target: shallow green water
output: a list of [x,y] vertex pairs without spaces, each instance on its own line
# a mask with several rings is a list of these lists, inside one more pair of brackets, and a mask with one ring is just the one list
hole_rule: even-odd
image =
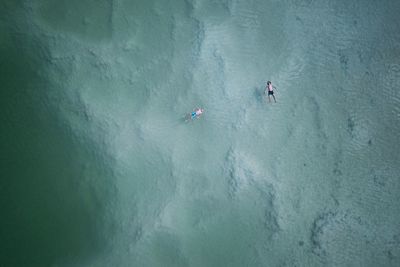
[[[1,175],[0,266],[398,266],[400,262],[400,176],[399,136],[400,124],[400,31],[400,4],[395,1],[231,1],[92,1],[5,1],[0,4],[1,129]],[[276,86],[277,103],[270,103],[262,93],[268,79]],[[204,107],[205,115],[186,124],[182,117],[196,107]]]

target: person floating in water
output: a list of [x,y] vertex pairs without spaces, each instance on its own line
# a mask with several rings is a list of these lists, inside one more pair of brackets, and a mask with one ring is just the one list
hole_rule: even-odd
[[268,94],[269,103],[270,101],[271,103],[271,94],[276,104],[276,100],[274,94],[274,89],[277,89],[272,85],[271,81],[267,81],[267,85],[265,89],[265,92],[263,93]]
[[194,111],[189,114],[187,114],[186,119],[186,121],[195,119],[195,118],[199,117],[203,114],[204,110],[205,109],[200,108],[196,108]]

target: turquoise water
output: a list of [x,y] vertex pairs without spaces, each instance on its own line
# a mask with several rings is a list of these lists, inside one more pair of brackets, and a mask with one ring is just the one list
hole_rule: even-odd
[[[4,0],[0,4],[1,131],[1,175],[0,266],[398,266],[400,262],[400,30],[400,1],[314,1],[310,0],[196,1],[63,0],[21,1]],[[269,103],[263,92],[267,79],[276,86],[276,103]],[[203,107],[206,113],[198,119],[185,124],[183,116],[197,107]]]

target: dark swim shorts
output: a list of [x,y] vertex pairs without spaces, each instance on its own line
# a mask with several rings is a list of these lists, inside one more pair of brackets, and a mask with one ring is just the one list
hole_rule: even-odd
[[275,93],[272,91],[268,91],[268,95],[273,95]]

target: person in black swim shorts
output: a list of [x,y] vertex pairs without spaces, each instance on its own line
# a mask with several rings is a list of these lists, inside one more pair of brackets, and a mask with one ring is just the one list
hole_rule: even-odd
[[265,94],[269,94],[268,95],[269,102],[271,102],[271,94],[273,98],[275,103],[276,103],[276,100],[274,94],[274,89],[277,89],[272,85],[271,81],[267,81],[267,85],[265,89]]

